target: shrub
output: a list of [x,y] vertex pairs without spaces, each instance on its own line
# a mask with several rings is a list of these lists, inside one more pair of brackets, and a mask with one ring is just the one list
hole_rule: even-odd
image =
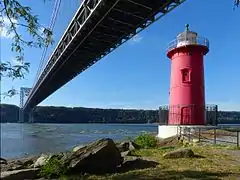
[[145,133],[143,134],[142,134],[136,137],[135,142],[137,144],[142,148],[152,148],[157,146],[158,142],[156,138],[153,135]]
[[42,177],[48,177],[48,178],[57,176],[57,177],[64,174],[65,172],[64,163],[56,157],[52,157],[54,158],[50,158],[50,159],[40,170],[39,176],[40,175]]

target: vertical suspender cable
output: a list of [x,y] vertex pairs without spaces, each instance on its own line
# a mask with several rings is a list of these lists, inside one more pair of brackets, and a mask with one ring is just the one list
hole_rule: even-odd
[[[59,11],[60,3],[61,5],[61,0],[55,0],[54,7],[53,6],[53,11],[50,22],[49,28],[52,32],[55,25],[56,19]],[[45,46],[43,50],[43,51],[40,61],[39,67],[37,72],[35,78],[33,86],[36,84],[39,77],[41,73],[43,65],[45,61],[46,54],[47,52],[48,46]]]

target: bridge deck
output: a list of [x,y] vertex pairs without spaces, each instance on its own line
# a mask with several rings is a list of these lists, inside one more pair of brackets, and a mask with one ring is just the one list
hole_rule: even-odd
[[148,26],[163,15],[167,13],[184,1],[185,0],[106,0],[90,0],[84,1],[73,18],[64,34],[50,57],[48,62],[44,70],[30,94],[25,104],[24,109],[33,107],[49,96],[51,94],[76,76],[88,68],[109,53],[132,37],[137,33]]

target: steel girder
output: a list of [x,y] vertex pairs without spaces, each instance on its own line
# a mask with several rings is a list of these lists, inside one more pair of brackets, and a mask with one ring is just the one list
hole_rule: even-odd
[[[25,109],[38,89],[48,77],[50,73],[53,73],[64,66],[70,58],[76,56],[76,54],[84,55],[86,61],[78,62],[78,66],[85,64],[83,68],[82,66],[79,70],[72,74],[69,80],[73,78],[94,64],[108,54],[143,30],[169,12],[185,1],[186,0],[162,0],[162,5],[157,8],[159,9],[153,9],[146,0],[84,0],[74,16],[52,54],[51,55],[48,62],[36,83],[32,89],[26,103],[24,106]],[[140,13],[130,11],[133,9],[127,10],[122,8],[121,3],[123,4],[130,3],[145,10]],[[112,11],[125,14],[129,18],[124,18],[120,16],[111,17],[111,13]],[[101,51],[93,52],[97,44],[97,47],[102,47]],[[102,16],[94,23],[96,16]],[[105,12],[101,12],[104,7],[107,7]],[[114,32],[116,33],[109,33],[109,31]],[[129,5],[125,7],[128,9]],[[104,23],[108,21],[108,24]],[[98,31],[95,29],[101,29]],[[87,39],[91,39],[91,42]],[[91,24],[96,23],[91,26]]]

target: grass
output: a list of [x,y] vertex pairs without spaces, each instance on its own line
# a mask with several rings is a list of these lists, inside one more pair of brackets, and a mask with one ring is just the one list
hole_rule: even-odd
[[232,145],[218,144],[211,144],[213,145],[209,145],[209,147],[217,149],[221,149],[236,150],[240,150],[240,147],[235,146],[237,145]]
[[[162,158],[162,155],[167,152],[177,148],[172,146],[162,148],[142,149],[133,151],[134,155],[144,157],[158,162],[159,164],[157,167],[153,168],[134,170],[123,173],[119,173],[99,176],[93,175],[86,175],[83,177],[62,177],[63,180],[102,180],[132,180],[136,179],[141,180],[151,180],[174,179],[205,179],[213,180],[228,179],[232,180],[236,179],[240,179],[240,161],[237,161],[235,157],[227,153],[227,149],[223,146],[212,146],[191,146],[192,150],[197,154],[202,156],[205,158],[189,158],[171,159],[171,160]],[[240,160],[240,154],[239,157]]]
[[214,131],[216,131],[216,135],[219,136],[237,136],[237,129],[231,129],[233,130],[229,129],[228,130],[224,129],[217,129],[215,130],[211,129],[213,130],[208,130],[201,132],[201,134],[206,135],[212,137],[214,136]]
[[136,137],[135,142],[138,145],[142,148],[153,148],[157,146],[158,142],[156,138],[152,135],[150,134],[144,133]]

